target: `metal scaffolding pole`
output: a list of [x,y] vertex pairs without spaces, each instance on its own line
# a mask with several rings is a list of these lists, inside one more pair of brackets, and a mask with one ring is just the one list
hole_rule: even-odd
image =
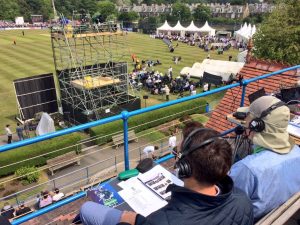
[[90,17],[87,13],[79,14],[74,12],[72,22],[67,22],[63,15],[61,15],[60,24],[51,28],[51,39],[54,62],[61,93],[61,103],[64,111],[67,111],[71,117],[76,117],[79,112],[85,115],[93,115],[92,119],[99,119],[103,116],[102,112],[106,109],[118,106],[129,102],[132,96],[129,96],[128,88],[131,88],[128,81],[127,64],[124,57],[126,56],[125,37],[120,25],[114,23],[92,24]]

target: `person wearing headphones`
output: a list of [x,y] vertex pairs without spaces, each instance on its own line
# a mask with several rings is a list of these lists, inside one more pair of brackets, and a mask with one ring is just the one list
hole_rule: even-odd
[[254,216],[256,221],[288,200],[291,196],[300,191],[300,178],[299,174],[300,168],[300,148],[294,144],[287,131],[288,123],[290,119],[290,110],[282,101],[272,96],[262,96],[254,101],[249,107],[240,108],[239,111],[247,112],[246,123],[246,130],[248,137],[253,143],[253,154],[249,155],[236,163],[231,167],[230,175],[234,182],[235,186],[239,188],[245,192],[251,200],[254,208]]
[[233,187],[233,181],[227,174],[231,166],[232,158],[232,152],[231,147],[227,141],[221,138],[219,133],[211,129],[201,128],[193,129],[187,128],[191,132],[183,132],[184,136],[178,160],[174,166],[179,178],[183,179],[184,183],[184,187],[177,186],[172,184],[167,187],[167,191],[172,193],[171,198],[167,205],[146,217],[140,215],[133,212],[123,212],[116,209],[110,209],[104,206],[90,202],[85,203],[81,208],[80,214],[81,220],[85,225],[171,225],[197,225],[201,224],[218,225],[222,224],[227,225],[248,225],[253,224],[253,209],[250,201],[242,191]]
[[1,215],[0,216],[0,224],[3,225],[11,225],[11,224],[7,218]]

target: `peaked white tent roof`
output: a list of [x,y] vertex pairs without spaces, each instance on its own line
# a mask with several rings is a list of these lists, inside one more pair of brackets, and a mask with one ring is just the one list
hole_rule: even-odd
[[241,41],[242,40],[246,41],[253,36],[254,33],[255,35],[256,29],[255,25],[251,26],[251,24],[249,24],[245,23],[242,28],[235,32],[235,37],[236,35],[237,40]]
[[236,74],[243,68],[244,64],[244,62],[240,62],[224,61],[218,60],[206,59],[201,63],[197,62],[191,67],[184,67],[180,73],[183,74],[188,74],[193,77],[202,77],[204,72],[206,72],[219,76],[221,76],[224,81],[228,81],[229,78],[231,74]]
[[196,26],[195,26],[193,21],[191,21],[191,23],[186,29],[185,27],[185,31],[190,32],[200,32],[201,31],[200,28],[199,28]]
[[237,31],[235,32],[238,34],[240,34],[246,31],[248,26],[247,27],[247,23],[244,23],[243,27],[241,24],[241,28]]
[[181,25],[181,24],[179,20],[176,25],[172,28],[170,29],[173,31],[185,31],[186,28]]
[[202,26],[199,30],[202,32],[208,32],[210,36],[211,34],[211,36],[215,35],[215,29],[213,29],[213,28],[209,26],[208,22],[206,21],[204,25],[205,26]]
[[161,27],[157,28],[157,30],[161,30],[168,31],[172,29],[172,28],[168,23],[166,19],[165,22]]
[[257,26],[253,25],[251,34],[254,35],[256,32],[256,27]]

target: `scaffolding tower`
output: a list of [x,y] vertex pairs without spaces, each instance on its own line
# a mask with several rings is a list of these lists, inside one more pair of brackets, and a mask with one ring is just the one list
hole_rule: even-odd
[[126,40],[120,24],[113,22],[92,24],[89,14],[83,13],[73,13],[72,21],[69,21],[61,15],[58,24],[51,27],[51,40],[55,67],[60,89],[60,99],[64,114],[65,119],[73,123],[83,123],[116,114],[125,109],[132,110],[140,108],[140,101],[138,97],[129,95],[128,91],[129,85],[127,67],[125,60],[127,48],[126,47]]

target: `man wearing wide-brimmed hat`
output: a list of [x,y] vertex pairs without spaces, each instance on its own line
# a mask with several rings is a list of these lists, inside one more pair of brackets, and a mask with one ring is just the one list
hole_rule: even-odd
[[290,119],[290,112],[288,107],[278,99],[272,96],[263,96],[254,101],[249,107],[242,107],[248,114],[246,121],[246,131],[253,143],[253,154],[246,157],[242,160],[234,164],[229,175],[234,179],[235,186],[245,191],[252,202],[254,207],[254,216],[257,221],[260,218],[289,199],[294,194],[300,191],[300,147],[294,144],[287,131],[288,123]]

